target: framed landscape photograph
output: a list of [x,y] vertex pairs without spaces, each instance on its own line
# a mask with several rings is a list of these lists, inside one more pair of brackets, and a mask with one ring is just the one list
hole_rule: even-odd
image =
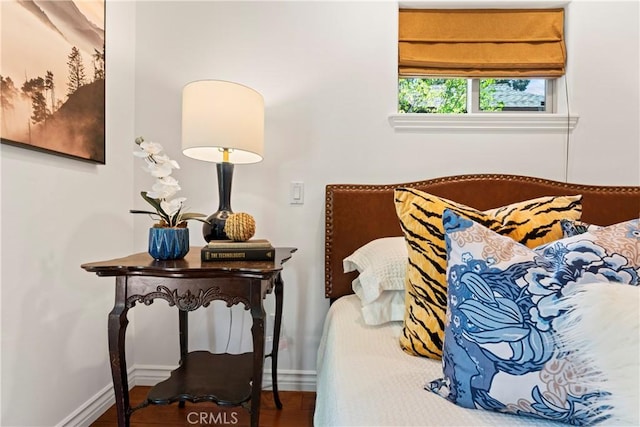
[[27,1],[0,0],[0,138],[3,143],[103,164],[105,163],[105,0],[31,0]]

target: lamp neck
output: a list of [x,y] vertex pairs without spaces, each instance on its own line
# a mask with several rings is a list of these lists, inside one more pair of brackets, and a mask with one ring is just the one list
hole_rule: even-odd
[[[232,212],[230,204],[232,181],[233,176],[234,164],[226,161],[216,164],[218,183],[219,204],[218,211],[225,211]],[[228,153],[225,149],[225,152],[228,158]]]

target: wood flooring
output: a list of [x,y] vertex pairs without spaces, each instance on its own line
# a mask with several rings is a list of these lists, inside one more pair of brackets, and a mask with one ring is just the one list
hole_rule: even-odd
[[[178,404],[150,406],[135,411],[131,417],[131,427],[194,426],[194,427],[217,426],[248,427],[250,419],[248,412],[242,407],[222,408],[213,403],[201,403],[195,404],[187,402],[184,408],[179,408]],[[315,404],[315,393],[311,392],[287,391],[280,391],[279,395],[283,405],[283,410],[276,410],[271,390],[264,390],[262,394],[260,417],[260,426],[269,427],[312,427]],[[117,427],[115,406],[113,406],[90,426],[92,427]],[[134,407],[145,399],[150,387],[136,386],[130,392],[130,403]]]

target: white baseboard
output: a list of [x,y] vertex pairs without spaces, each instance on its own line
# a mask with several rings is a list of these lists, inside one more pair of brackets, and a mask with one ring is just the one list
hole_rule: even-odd
[[[108,384],[58,424],[55,427],[83,427],[88,426],[95,421],[114,404],[115,398],[112,384]],[[152,386],[163,380],[169,378],[171,372],[177,366],[157,365],[136,365],[128,370],[129,387],[140,386]],[[283,391],[316,391],[316,372],[309,370],[278,370],[278,390]],[[271,389],[271,370],[265,370],[263,378],[263,389]]]
[[140,386],[153,386],[161,381],[168,379],[172,371],[179,366],[163,365],[135,365],[135,385]]
[[[104,387],[97,393],[89,399],[77,409],[55,426],[57,427],[82,427],[89,426],[111,407],[115,402],[113,386],[111,383]],[[131,388],[134,383],[134,374],[135,368],[128,369],[128,380]]]
[[[303,391],[316,392],[316,371],[306,370],[282,370],[278,369],[278,389],[281,391]],[[270,389],[272,385],[271,376],[271,370],[265,370],[263,378],[263,389]]]

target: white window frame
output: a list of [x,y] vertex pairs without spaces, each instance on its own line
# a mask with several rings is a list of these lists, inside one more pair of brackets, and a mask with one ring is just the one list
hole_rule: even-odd
[[[401,132],[427,133],[450,132],[495,132],[564,133],[573,131],[577,125],[579,117],[568,113],[566,104],[564,106],[565,112],[559,112],[557,90],[560,85],[559,79],[551,79],[546,91],[545,102],[549,102],[552,107],[551,111],[539,112],[502,111],[496,112],[479,112],[479,80],[470,78],[471,96],[467,96],[468,113],[462,114],[416,113],[398,113],[390,114],[388,118],[390,124],[394,130]],[[472,99],[475,95],[477,107],[472,106]],[[398,100],[396,89],[395,110],[397,111]],[[474,89],[473,80],[477,81]],[[566,86],[566,80],[562,79]]]

